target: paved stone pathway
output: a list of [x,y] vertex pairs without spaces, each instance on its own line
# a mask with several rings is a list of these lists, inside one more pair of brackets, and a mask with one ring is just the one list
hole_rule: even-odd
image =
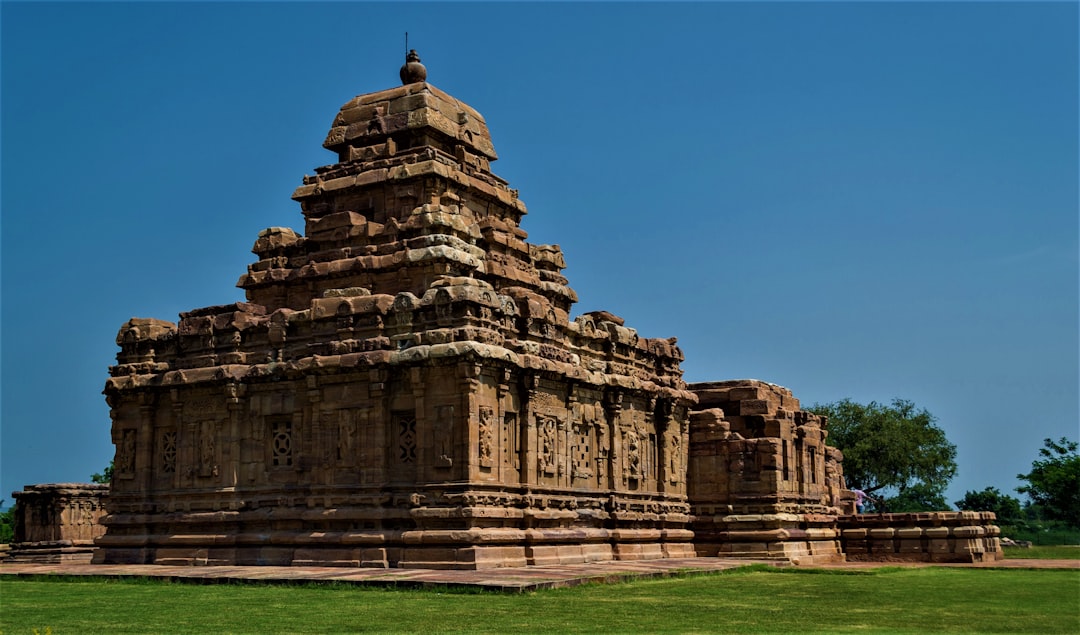
[[[765,563],[775,566],[791,566],[786,561],[710,558],[689,558],[639,561],[616,561],[569,565],[490,569],[480,571],[270,566],[183,566],[0,563],[0,575],[47,575],[119,577],[147,577],[203,583],[245,582],[250,583],[307,583],[332,582],[365,585],[418,587],[428,588],[466,586],[496,591],[520,592],[577,585],[585,583],[606,583],[689,574],[716,572],[757,563]],[[856,562],[812,565],[806,568],[867,568],[887,566],[954,566],[984,568],[1037,568],[1080,569],[1080,560],[1029,560],[1009,559],[990,563],[962,564]]]
[[759,561],[776,565],[776,561],[708,558],[689,558],[639,561],[616,561],[579,564],[490,569],[477,571],[453,570],[358,568],[291,566],[183,566],[1,563],[0,575],[48,575],[161,578],[209,583],[246,582],[299,583],[316,582],[335,582],[365,585],[424,587],[469,586],[492,590],[517,592],[569,586],[593,582],[606,583],[686,574],[715,572],[749,565]]

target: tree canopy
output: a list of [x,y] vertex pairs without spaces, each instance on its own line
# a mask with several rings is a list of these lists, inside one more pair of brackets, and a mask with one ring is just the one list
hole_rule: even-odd
[[941,510],[949,507],[943,496],[944,490],[957,471],[955,445],[948,441],[943,430],[936,425],[936,418],[925,409],[917,408],[913,402],[896,398],[888,405],[871,402],[864,405],[845,399],[836,402],[811,406],[810,411],[828,417],[828,443],[844,453],[843,468],[847,486],[871,493],[880,501],[874,509],[895,512]]
[[111,484],[114,467],[114,462],[110,461],[107,467],[104,469],[102,473],[93,473],[91,476],[91,482],[98,484]]
[[966,511],[989,511],[995,513],[998,521],[1007,524],[1011,524],[1022,519],[1023,513],[1019,499],[1002,493],[995,487],[988,487],[981,491],[967,491],[962,499],[954,503],[959,510]]
[[1044,440],[1044,447],[1039,450],[1040,459],[1033,461],[1031,473],[1016,475],[1020,479],[1028,483],[1016,489],[1018,492],[1026,494],[1034,505],[1040,506],[1042,512],[1047,518],[1062,521],[1073,528],[1080,528],[1080,456],[1077,452],[1078,444],[1063,437],[1056,442],[1049,438]]
[[[15,508],[13,506],[0,513],[0,544],[8,544],[13,540],[14,530],[14,516]],[[0,508],[5,501],[0,500]]]

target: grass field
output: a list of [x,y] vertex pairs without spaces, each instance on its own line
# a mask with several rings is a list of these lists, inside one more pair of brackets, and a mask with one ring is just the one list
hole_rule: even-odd
[[1004,548],[1004,554],[1007,559],[1080,559],[1080,546],[1074,545],[1058,545],[1056,546],[1034,546],[1027,548]]
[[38,633],[191,633],[505,632],[609,633],[706,632],[1009,632],[1080,633],[1080,571],[935,568],[890,568],[854,571],[831,571],[750,567],[725,573],[607,585],[591,585],[516,595],[453,591],[371,589],[351,586],[201,585],[142,580],[124,581],[64,578],[0,579],[0,630],[3,634]]

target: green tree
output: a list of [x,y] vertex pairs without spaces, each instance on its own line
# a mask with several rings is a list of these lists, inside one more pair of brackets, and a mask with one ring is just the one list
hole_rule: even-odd
[[111,461],[102,473],[95,473],[91,475],[91,482],[99,484],[110,484],[113,476],[113,467],[114,469],[113,461]]
[[1032,464],[1032,470],[1027,474],[1020,474],[1016,477],[1028,483],[1016,489],[1019,493],[1024,493],[1046,518],[1061,521],[1074,528],[1080,528],[1080,456],[1077,452],[1078,444],[1063,437],[1056,442],[1049,438],[1044,440],[1044,447],[1039,450],[1040,459],[1036,459]]
[[962,499],[954,503],[957,508],[964,511],[989,511],[995,513],[998,521],[1005,524],[1013,524],[1024,519],[1024,514],[1019,500],[1014,497],[1002,493],[995,487],[988,487],[981,491],[967,491]]
[[893,513],[901,513],[948,510],[950,506],[945,499],[943,489],[917,482],[908,486],[899,488],[896,495],[884,499],[881,511],[887,511]]
[[[14,520],[15,508],[13,506],[0,513],[0,544],[8,544],[13,540],[14,530]],[[0,500],[0,508],[5,501]]]
[[918,409],[912,401],[895,399],[888,405],[871,402],[864,405],[845,399],[836,402],[811,406],[810,411],[828,417],[829,444],[840,449],[844,454],[843,467],[847,485],[852,488],[859,488],[878,499],[874,506],[876,511],[925,511],[948,509],[943,494],[949,482],[956,474],[956,447],[948,441],[943,430],[936,425],[936,418],[925,409]]

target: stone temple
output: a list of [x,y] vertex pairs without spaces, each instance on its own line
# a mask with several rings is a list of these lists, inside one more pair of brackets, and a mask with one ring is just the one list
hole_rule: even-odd
[[[260,231],[253,248],[256,259],[238,281],[248,301],[182,312],[179,323],[134,317],[119,329],[117,362],[104,389],[113,420],[114,474],[95,561],[109,563],[322,565],[467,569],[598,561],[734,554],[823,560],[844,558],[842,507],[847,504],[839,452],[827,446],[825,421],[802,410],[788,390],[756,380],[684,384],[676,339],[646,339],[611,313],[569,314],[577,298],[562,271],[566,264],[558,246],[530,244],[520,222],[527,211],[517,192],[490,170],[497,157],[485,120],[474,109],[426,82],[426,71],[412,51],[401,71],[402,86],[356,97],[340,108],[323,144],[338,160],[305,178],[293,195],[304,215],[304,233],[277,227]],[[996,542],[980,519],[912,521],[908,552],[928,555],[933,549],[922,525],[945,527],[936,548],[942,557],[995,551]],[[856,528],[854,551],[884,549],[880,530],[873,547],[869,528]],[[891,524],[888,550],[901,551]]]

